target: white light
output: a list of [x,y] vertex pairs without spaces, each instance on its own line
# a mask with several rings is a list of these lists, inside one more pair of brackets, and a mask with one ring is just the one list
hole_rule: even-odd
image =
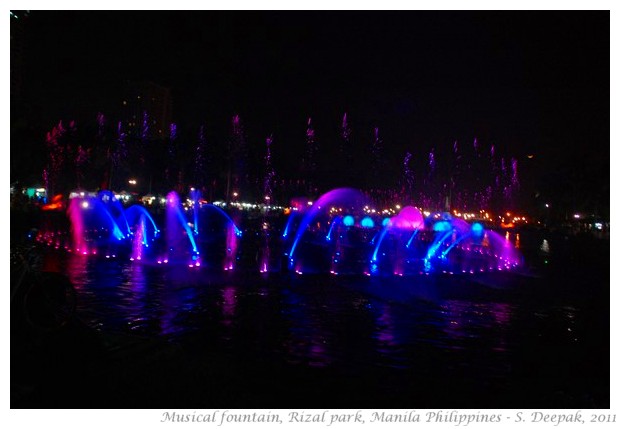
[[580,219],[580,214],[574,214],[574,218],[576,219]]
[[81,205],[83,208],[87,208],[89,207],[89,203],[87,201],[83,201]]
[[549,204],[547,202],[545,205],[546,208],[549,208]]
[[137,182],[136,179],[131,179],[127,181],[129,182],[128,183],[132,185],[136,185]]

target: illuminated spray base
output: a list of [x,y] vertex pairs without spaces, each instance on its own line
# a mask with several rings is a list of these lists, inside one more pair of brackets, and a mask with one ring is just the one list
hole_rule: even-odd
[[[275,242],[265,234],[259,245],[255,266],[243,266],[244,269],[265,274],[275,271],[287,270],[298,275],[313,273],[339,275],[393,276],[472,274],[513,270],[521,265],[521,256],[508,239],[476,222],[470,224],[447,213],[435,213],[425,216],[415,207],[405,207],[392,217],[381,217],[367,213],[368,202],[360,191],[344,188],[325,193],[304,212],[292,212],[282,226],[282,231],[274,234]],[[85,256],[113,259],[128,259],[132,262],[156,265],[184,264],[193,269],[207,265],[201,253],[215,245],[222,248],[221,262],[208,264],[210,269],[235,270],[239,261],[238,248],[243,234],[227,213],[217,206],[199,204],[199,196],[193,193],[190,207],[185,206],[173,191],[166,199],[165,228],[163,235],[147,210],[141,206],[133,206],[124,210],[107,193],[95,198],[72,198],[68,213],[71,223],[70,233],[59,229],[42,231],[35,237],[38,242],[57,249]],[[201,230],[198,226],[213,225],[214,218],[219,220],[220,230]],[[285,263],[274,261],[273,257],[281,253],[285,259]],[[200,220],[201,215],[210,217]]]

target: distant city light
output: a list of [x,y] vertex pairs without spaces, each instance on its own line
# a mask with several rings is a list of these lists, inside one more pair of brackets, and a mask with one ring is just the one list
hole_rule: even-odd
[[131,179],[127,181],[129,182],[128,183],[132,185],[136,185],[137,183],[136,179]]
[[574,218],[576,219],[580,219],[581,215],[580,217],[580,214],[574,214]]

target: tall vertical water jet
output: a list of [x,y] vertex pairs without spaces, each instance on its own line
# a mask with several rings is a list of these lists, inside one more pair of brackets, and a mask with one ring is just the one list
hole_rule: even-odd
[[[211,155],[209,148],[204,125],[201,125],[199,129],[198,140],[195,150],[194,165],[194,175],[193,179],[197,189],[204,189],[205,185],[211,185],[213,166]],[[204,196],[209,200],[213,200],[213,190],[211,186],[206,187],[206,192],[210,192]]]
[[263,182],[263,187],[264,201],[266,204],[270,204],[272,200],[273,196],[273,188],[275,177],[275,171],[273,167],[272,162],[271,146],[273,142],[273,136],[266,137],[265,171],[265,174]]
[[263,185],[264,202],[266,206],[263,212],[262,226],[260,230],[261,237],[260,241],[258,261],[259,265],[259,271],[264,273],[269,271],[270,259],[270,245],[269,241],[270,233],[270,227],[268,218],[269,208],[273,201],[273,189],[275,178],[275,172],[272,164],[271,153],[271,146],[274,138],[270,135],[266,140],[266,149],[264,161],[265,161],[265,173]]
[[232,119],[232,132],[228,142],[227,171],[226,198],[227,202],[231,200],[231,196],[235,193],[247,196],[248,188],[247,168],[248,152],[244,130],[239,115],[235,115]]
[[115,146],[111,149],[109,154],[110,166],[108,181],[107,185],[108,189],[115,189],[114,180],[116,171],[120,170],[128,156],[126,141],[127,139],[127,134],[123,131],[122,122],[119,121],[117,127],[117,137]]
[[[73,249],[79,252],[84,250],[88,253],[85,236],[85,228],[84,217],[82,213],[82,208],[88,207],[88,202],[76,198],[70,199],[68,210],[68,214],[70,221],[70,231],[72,239],[72,243]],[[83,204],[87,205],[84,207]]]
[[403,180],[401,190],[401,195],[404,195],[405,199],[405,202],[409,203],[412,195],[413,195],[414,183],[414,176],[413,171],[411,167],[412,154],[409,152],[407,152],[403,161]]
[[235,267],[238,243],[237,239],[238,235],[235,231],[236,227],[229,224],[226,230],[226,251],[224,263],[224,271],[232,271]]
[[266,273],[270,271],[270,260],[271,256],[270,241],[270,226],[268,222],[263,218],[261,242],[259,246],[258,262],[259,266],[259,273]]
[[311,119],[308,117],[306,133],[306,142],[304,154],[302,160],[302,164],[301,168],[303,176],[307,178],[308,182],[309,193],[312,194],[314,190],[314,186],[316,178],[317,166],[317,146],[315,136],[315,132],[312,126]]
[[143,259],[145,248],[149,246],[147,238],[146,223],[145,216],[140,214],[140,219],[133,237],[132,250],[130,260],[135,260],[139,261]]
[[341,128],[341,136],[339,150],[339,170],[341,173],[341,178],[346,185],[347,186],[351,186],[355,179],[355,166],[353,162],[353,149],[351,139],[352,134],[346,112],[343,117]]
[[199,190],[192,188],[190,191],[190,199],[192,202],[193,224],[193,230],[195,235],[199,235],[199,221],[200,203],[200,199],[201,195]]
[[384,148],[383,141],[380,136],[378,127],[373,128],[373,140],[371,148],[371,174],[372,182],[373,186],[380,182],[383,176],[385,163],[384,158]]

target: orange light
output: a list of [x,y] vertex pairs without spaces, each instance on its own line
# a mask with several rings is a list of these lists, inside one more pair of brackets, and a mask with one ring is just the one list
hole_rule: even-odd
[[42,210],[48,211],[53,210],[61,210],[63,207],[62,194],[57,194],[52,198],[51,202],[43,206],[42,205]]

